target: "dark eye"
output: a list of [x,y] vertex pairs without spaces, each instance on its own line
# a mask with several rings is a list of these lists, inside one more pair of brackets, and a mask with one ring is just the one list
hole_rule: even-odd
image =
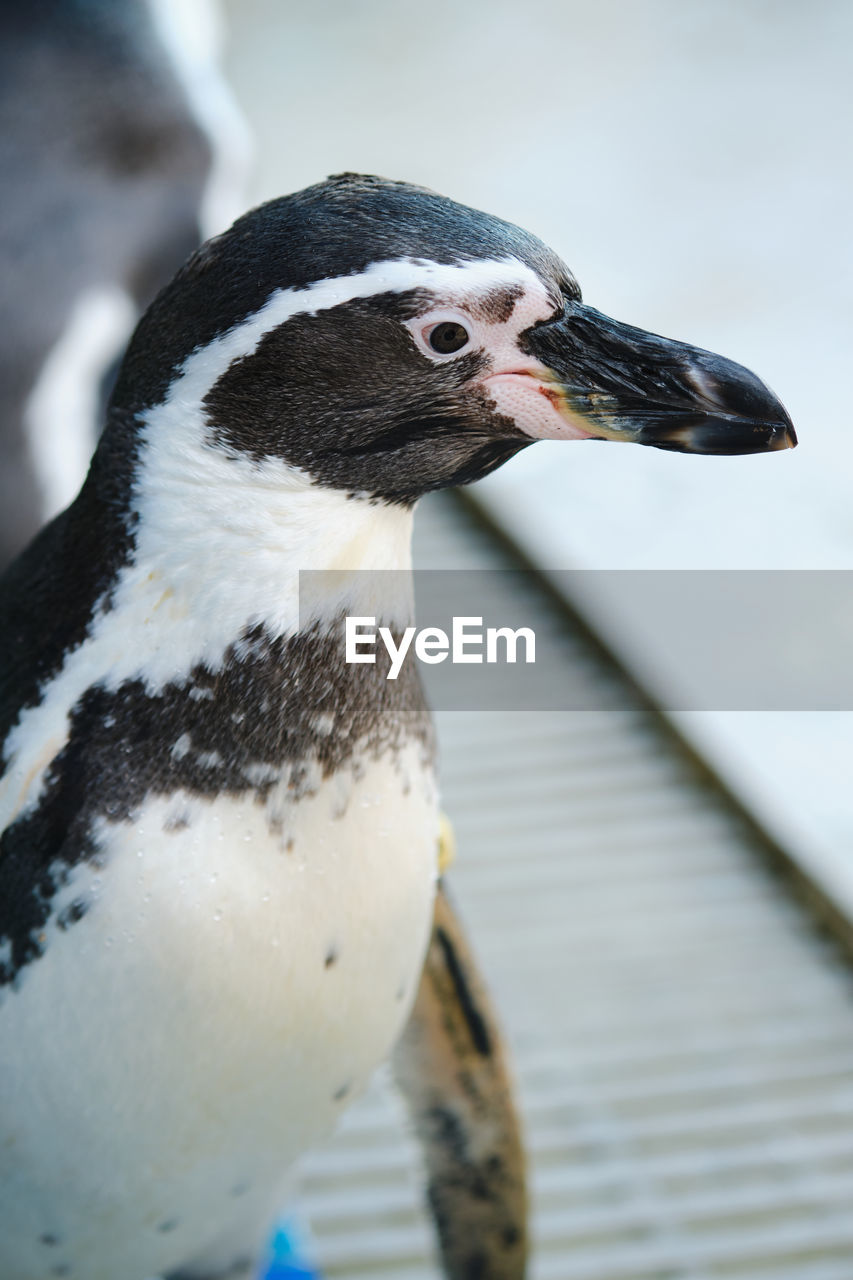
[[460,323],[449,321],[436,324],[429,334],[428,341],[433,350],[441,354],[450,354],[456,352],[466,345],[469,340],[469,333]]

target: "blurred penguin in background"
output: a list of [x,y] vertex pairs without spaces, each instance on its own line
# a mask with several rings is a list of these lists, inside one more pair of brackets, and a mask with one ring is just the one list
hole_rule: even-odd
[[44,523],[73,500],[83,480],[99,429],[106,383],[139,314],[199,242],[227,226],[240,211],[249,149],[245,128],[216,66],[219,37],[217,14],[206,0],[0,0],[0,172],[4,178],[0,220],[0,571]]

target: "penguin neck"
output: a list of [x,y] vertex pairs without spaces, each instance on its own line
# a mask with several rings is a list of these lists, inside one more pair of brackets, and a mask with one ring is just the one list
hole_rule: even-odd
[[284,583],[301,570],[410,570],[413,509],[319,485],[304,471],[276,458],[254,459],[207,443],[191,451],[172,439],[141,450],[131,499],[136,548],[133,560],[165,572],[176,587],[180,578],[200,579],[226,587],[238,577]]
[[[158,648],[178,646],[187,663],[193,659],[215,665],[219,656],[249,630],[262,629],[270,638],[285,637],[318,624],[321,630],[345,613],[377,614],[390,625],[407,625],[412,615],[410,570],[413,509],[321,486],[303,471],[277,458],[255,459],[210,441],[198,422],[176,420],[160,406],[141,421],[129,498],[129,519],[134,545],[112,593],[111,607],[136,618]],[[300,574],[313,570],[309,592],[300,599]],[[377,579],[377,571],[398,571]]]

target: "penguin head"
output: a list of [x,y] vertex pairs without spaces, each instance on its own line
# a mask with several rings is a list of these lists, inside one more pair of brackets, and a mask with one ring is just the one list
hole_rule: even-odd
[[585,305],[574,277],[558,257],[535,237],[507,223],[410,184],[344,173],[253,210],[195,254],[145,314],[128,349],[113,398],[113,409],[136,416],[167,402],[196,406],[207,446],[246,458],[280,460],[304,472],[315,484],[394,503],[410,504],[425,492],[478,479],[538,438],[624,440],[685,452],[735,454],[780,449],[797,443],[789,417],[775,396],[748,370],[722,357],[621,324]]

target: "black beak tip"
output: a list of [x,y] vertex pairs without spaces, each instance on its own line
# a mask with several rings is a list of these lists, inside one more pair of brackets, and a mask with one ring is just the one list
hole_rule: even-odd
[[772,446],[777,449],[794,448],[798,445],[798,441],[796,433],[792,423],[787,421],[784,427],[778,429],[778,433],[780,437],[779,442]]
[[708,415],[705,422],[694,428],[693,446],[702,452],[741,454],[776,451],[797,447],[797,436],[791,419],[778,397],[751,371],[729,360],[701,352],[687,376],[698,393],[699,402],[704,401]]
[[793,425],[785,413],[785,418],[782,422],[769,424],[765,428],[763,424],[755,428],[757,441],[764,437],[763,447],[759,447],[756,451],[765,451],[769,452],[795,448],[798,442]]
[[753,421],[734,421],[727,417],[704,415],[683,419],[679,422],[641,430],[638,440],[664,450],[708,455],[737,456],[778,451],[796,447],[797,439],[793,426],[787,419],[781,422]]

